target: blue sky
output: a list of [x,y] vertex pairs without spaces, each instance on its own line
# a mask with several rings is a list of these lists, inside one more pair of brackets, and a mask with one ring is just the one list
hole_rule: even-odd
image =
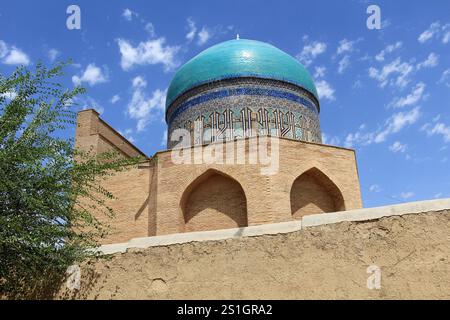
[[[214,44],[240,36],[244,38],[269,42],[299,59],[313,75],[321,97],[321,125],[325,143],[356,149],[364,206],[374,206],[418,200],[450,197],[450,1],[298,1],[96,1],[15,1],[1,1],[0,8],[0,72],[4,75],[10,74],[19,63],[32,67],[40,60],[47,64],[71,58],[75,64],[67,69],[63,81],[66,86],[81,84],[89,90],[79,101],[81,107],[94,107],[102,113],[102,117],[149,155],[161,149],[166,127],[163,118],[165,92],[177,68],[201,51]],[[66,9],[71,3],[81,7],[81,30],[67,30],[66,25]],[[381,8],[382,30],[368,30],[366,9],[371,3]]]

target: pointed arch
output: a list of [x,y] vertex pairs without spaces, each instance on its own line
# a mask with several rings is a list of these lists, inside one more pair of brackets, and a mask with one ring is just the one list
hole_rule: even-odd
[[239,182],[228,175],[222,172],[213,169],[209,169],[197,178],[187,187],[182,196],[180,203],[182,213],[185,232],[213,230],[243,227],[248,226],[247,213],[247,200],[243,189]]
[[290,193],[291,212],[294,219],[300,219],[302,216],[311,214],[331,212],[341,211],[345,210],[344,200],[341,192],[334,182],[329,177],[316,167],[313,167],[296,178],[292,185]]

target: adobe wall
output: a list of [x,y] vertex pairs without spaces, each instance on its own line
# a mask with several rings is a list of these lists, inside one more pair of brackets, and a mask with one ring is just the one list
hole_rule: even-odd
[[[137,239],[124,244],[111,245],[100,248],[105,253],[114,253],[107,259],[101,258],[82,268],[81,290],[76,293],[67,291],[61,296],[82,299],[450,299],[450,199],[446,199],[329,214],[306,216],[300,221],[223,231],[202,232]],[[381,289],[371,289],[367,288],[367,267],[377,265],[381,272]]]

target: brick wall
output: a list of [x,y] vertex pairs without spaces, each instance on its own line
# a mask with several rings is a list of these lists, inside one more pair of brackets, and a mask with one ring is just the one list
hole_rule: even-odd
[[[147,166],[135,167],[120,173],[105,182],[105,187],[114,193],[118,199],[110,203],[117,215],[110,223],[113,228],[110,236],[104,239],[103,243],[121,242],[136,237],[167,234],[198,230],[205,230],[290,221],[305,214],[331,211],[356,209],[362,207],[358,175],[354,151],[347,149],[286,139],[279,139],[279,169],[274,175],[262,175],[262,170],[267,164],[251,164],[250,157],[258,155],[255,149],[256,137],[239,141],[244,147],[245,162],[230,164],[226,162],[209,164],[205,163],[174,164],[170,150],[158,152]],[[99,153],[113,149],[120,151],[124,156],[140,156],[144,154],[103,121],[94,110],[86,110],[79,113],[76,140],[77,147],[83,150],[92,150]],[[304,185],[294,183],[305,171],[310,175],[303,179]],[[186,151],[194,159],[200,149],[196,147]],[[212,171],[219,175],[212,177],[208,175]],[[233,157],[237,160],[236,144]],[[185,202],[184,196],[190,195],[189,201]],[[205,180],[199,179],[206,174],[209,178]],[[270,145],[269,154],[273,151]]]

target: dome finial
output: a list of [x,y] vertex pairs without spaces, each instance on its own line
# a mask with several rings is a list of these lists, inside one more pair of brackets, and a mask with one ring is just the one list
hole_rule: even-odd
[[239,40],[240,38],[239,34],[236,35],[236,40]]

